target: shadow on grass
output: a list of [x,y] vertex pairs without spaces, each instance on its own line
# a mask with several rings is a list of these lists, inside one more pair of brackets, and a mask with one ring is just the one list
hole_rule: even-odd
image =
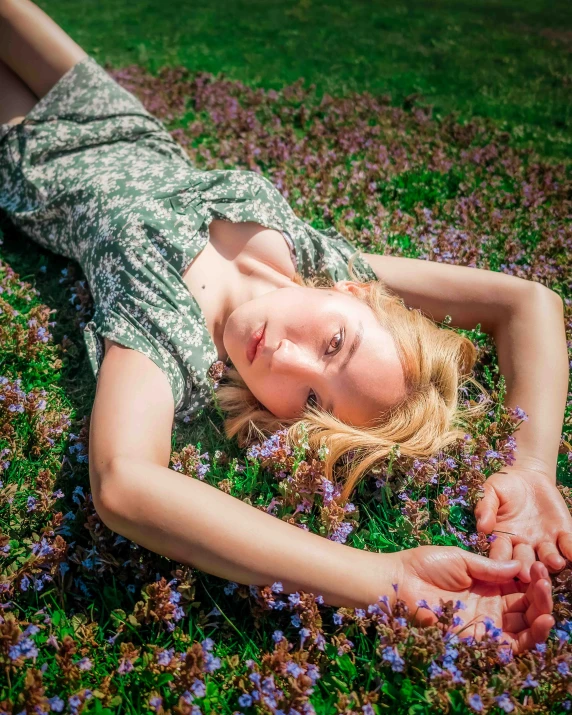
[[[75,421],[79,422],[90,415],[95,395],[96,383],[86,352],[76,304],[72,302],[71,286],[77,281],[85,280],[81,267],[75,261],[48,251],[11,225],[4,215],[0,212],[0,228],[3,233],[3,243],[0,247],[0,257],[18,273],[21,279],[30,283],[39,291],[38,299],[54,311],[52,319],[56,323],[52,329],[53,341],[60,346],[63,365],[60,375],[60,385],[72,405]],[[204,412],[200,418],[189,424],[174,423],[173,450],[189,443],[200,443],[202,448],[209,451],[224,449],[230,457],[240,456],[240,450],[235,442],[228,441],[224,436],[222,419],[213,408]],[[64,278],[65,270],[73,276],[71,281]]]

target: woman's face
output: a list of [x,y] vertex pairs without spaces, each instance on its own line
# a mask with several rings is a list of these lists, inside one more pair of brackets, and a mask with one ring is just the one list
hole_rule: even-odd
[[[224,346],[233,364],[250,390],[263,406],[281,420],[300,417],[309,399],[346,423],[363,426],[400,401],[405,395],[404,376],[394,341],[389,332],[380,326],[371,308],[353,295],[358,285],[350,281],[341,281],[328,290],[296,286],[279,288],[240,305],[227,319],[223,336]],[[253,360],[250,359],[260,330],[264,331]]]

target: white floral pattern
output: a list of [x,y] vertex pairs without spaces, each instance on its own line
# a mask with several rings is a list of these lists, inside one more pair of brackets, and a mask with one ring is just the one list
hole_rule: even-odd
[[[148,113],[138,99],[118,85],[93,58],[87,57],[69,70],[18,125],[0,125],[0,207],[17,227],[47,249],[78,261],[84,272],[94,299],[95,313],[83,332],[91,364],[96,376],[103,357],[103,336],[141,352],[158,365],[168,376],[176,405],[175,418],[188,419],[209,403],[213,394],[212,380],[206,375],[218,356],[200,309],[181,276],[209,239],[209,222],[219,218],[234,222],[253,221],[282,232],[293,249],[298,271],[305,277],[326,274],[336,280],[348,277],[347,263],[356,250],[334,228],[321,232],[298,218],[274,185],[256,172],[237,170],[203,171],[195,168],[161,122]],[[358,258],[355,269],[366,281],[377,277],[366,262]]]

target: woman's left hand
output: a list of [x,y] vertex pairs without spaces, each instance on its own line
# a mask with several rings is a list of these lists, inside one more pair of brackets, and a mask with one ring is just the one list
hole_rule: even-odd
[[493,532],[497,538],[492,544],[489,554],[490,558],[500,560],[519,559],[523,565],[518,577],[527,584],[531,581],[530,569],[537,557],[552,572],[560,571],[566,564],[566,559],[572,561],[572,517],[562,496],[548,474],[524,467],[518,468],[507,467],[505,471],[494,474],[484,484],[485,495],[475,508],[478,530],[487,533]]

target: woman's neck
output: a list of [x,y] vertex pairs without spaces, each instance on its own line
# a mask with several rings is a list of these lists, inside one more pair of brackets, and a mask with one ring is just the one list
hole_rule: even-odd
[[226,323],[230,315],[241,305],[269,292],[292,285],[292,279],[254,256],[242,253],[231,260],[225,257],[209,242],[188,269],[183,278],[205,317],[207,328],[217,349],[218,359],[226,360],[228,356],[224,347],[223,336]]

